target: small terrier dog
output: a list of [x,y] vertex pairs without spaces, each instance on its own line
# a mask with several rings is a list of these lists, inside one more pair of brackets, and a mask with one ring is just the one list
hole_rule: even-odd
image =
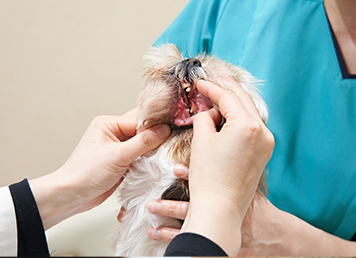
[[[180,228],[182,222],[176,219],[159,216],[148,213],[147,204],[154,199],[189,200],[188,181],[175,177],[171,169],[177,164],[184,164],[189,167],[190,161],[190,147],[193,134],[192,125],[194,117],[197,113],[208,110],[216,105],[196,90],[196,81],[200,79],[212,82],[227,90],[232,89],[226,77],[226,74],[232,77],[252,97],[262,120],[266,123],[268,116],[267,106],[258,92],[255,86],[256,81],[249,72],[212,56],[202,54],[192,58],[185,59],[174,45],[167,44],[157,47],[153,47],[146,56],[148,62],[145,68],[145,85],[139,96],[138,107],[138,132],[159,124],[171,124],[172,133],[169,139],[157,149],[136,159],[128,169],[123,187],[119,189],[121,204],[125,210],[123,219],[115,234],[115,247],[117,256],[163,256],[167,245],[149,238],[146,233],[150,227],[166,226]],[[266,192],[264,176],[261,177],[260,185]]]

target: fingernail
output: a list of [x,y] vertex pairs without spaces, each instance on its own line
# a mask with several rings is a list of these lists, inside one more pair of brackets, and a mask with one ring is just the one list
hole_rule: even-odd
[[123,214],[121,213],[119,213],[117,217],[117,219],[121,224],[123,220]]
[[173,171],[176,176],[184,176],[188,174],[188,169],[185,165],[179,164],[175,166],[174,165]]
[[152,213],[158,213],[160,211],[161,207],[161,203],[156,201],[153,201],[149,203],[148,206],[148,210]]
[[167,125],[159,125],[161,126],[157,126],[155,129],[158,135],[161,139],[163,139],[170,135],[171,131],[170,127]]
[[160,240],[161,238],[161,231],[157,229],[151,228],[150,228],[148,232],[149,237],[155,240]]
[[125,214],[126,209],[125,209],[122,207],[121,206],[119,213],[117,217],[117,220],[121,223],[122,223],[124,216],[124,212]]

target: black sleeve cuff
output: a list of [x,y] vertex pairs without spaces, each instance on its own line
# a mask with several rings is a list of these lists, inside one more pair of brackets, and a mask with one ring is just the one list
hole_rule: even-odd
[[165,252],[164,256],[211,256],[209,257],[216,256],[228,256],[222,248],[212,241],[207,238],[197,234],[191,233],[183,233],[176,236],[171,242],[168,246]]
[[15,209],[17,223],[18,245],[18,256],[25,256],[23,257],[35,256],[50,257],[44,229],[42,222],[35,199],[33,195],[29,185],[27,179],[25,179],[18,183],[10,185],[9,187],[12,197]]
[[356,232],[351,239],[351,241],[356,241]]

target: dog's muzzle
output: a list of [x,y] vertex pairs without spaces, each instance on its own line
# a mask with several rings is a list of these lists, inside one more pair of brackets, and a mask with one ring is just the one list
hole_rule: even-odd
[[200,79],[206,79],[206,75],[201,63],[200,60],[194,58],[190,58],[182,61],[176,65],[175,72],[175,76],[179,83],[179,98],[176,107],[174,115],[172,120],[172,124],[178,127],[182,127],[191,126],[193,122],[194,117],[197,113],[208,110],[212,107],[211,101],[200,93],[196,88],[196,82]]

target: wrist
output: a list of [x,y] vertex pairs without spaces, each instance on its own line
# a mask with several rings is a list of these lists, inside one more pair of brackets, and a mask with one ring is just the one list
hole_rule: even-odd
[[61,178],[61,174],[56,172],[52,173],[39,178],[34,179],[29,181],[29,184],[37,205],[43,224],[45,230],[47,230],[65,219],[78,213],[82,211],[80,203],[81,198],[76,193],[74,186],[69,182],[71,181]]
[[[200,234],[214,242],[218,245],[230,256],[237,256],[239,250],[241,245],[241,228],[243,217],[237,205],[227,200],[221,200],[218,202],[214,199],[208,198],[204,200],[198,199],[196,203],[194,199],[191,199],[188,213],[182,228],[181,232],[188,232]],[[227,239],[226,236],[230,236]]]

